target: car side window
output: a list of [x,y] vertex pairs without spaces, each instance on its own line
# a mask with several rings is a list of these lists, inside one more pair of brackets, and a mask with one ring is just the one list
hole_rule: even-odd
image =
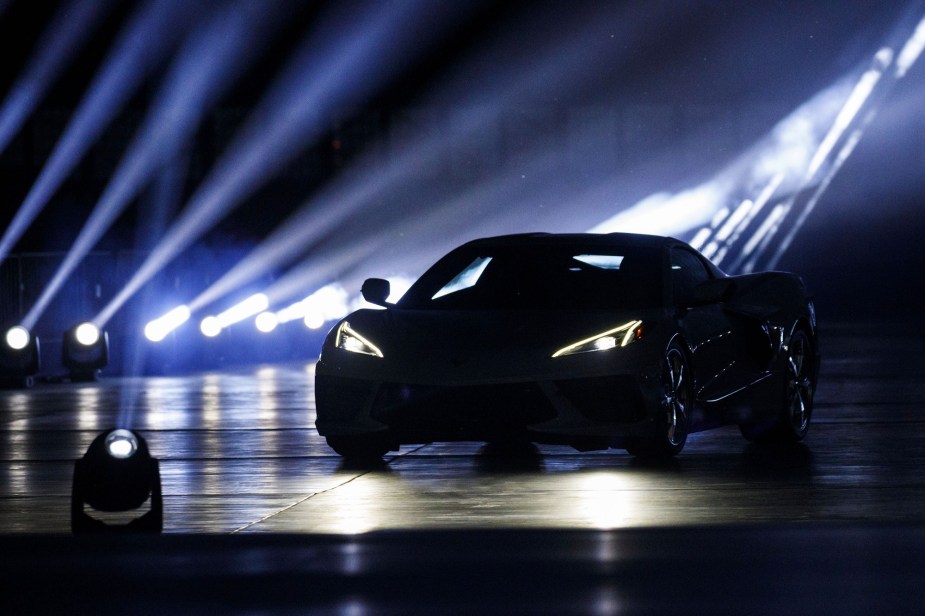
[[690,251],[674,247],[671,251],[671,280],[673,300],[676,305],[682,305],[689,302],[693,296],[694,289],[701,283],[711,278],[707,269],[700,259]]

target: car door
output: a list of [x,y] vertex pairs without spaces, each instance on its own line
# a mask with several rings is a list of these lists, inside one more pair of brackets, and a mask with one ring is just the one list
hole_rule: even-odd
[[679,328],[688,342],[693,354],[692,361],[696,384],[696,393],[698,400],[708,402],[719,400],[743,386],[743,378],[737,365],[737,328],[733,322],[733,316],[727,313],[719,302],[707,303],[694,301],[694,290],[702,283],[713,277],[700,257],[690,250],[682,247],[671,247],[670,252],[670,282],[672,301],[677,315]]

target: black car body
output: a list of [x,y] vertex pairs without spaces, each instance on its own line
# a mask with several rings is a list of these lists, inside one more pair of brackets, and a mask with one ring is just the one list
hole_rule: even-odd
[[521,439],[541,443],[567,443],[581,450],[618,447],[637,455],[674,455],[682,449],[689,433],[733,422],[749,440],[798,440],[805,436],[812,410],[819,358],[814,307],[799,277],[780,271],[729,277],[687,244],[672,238],[631,234],[526,234],[474,240],[450,252],[420,277],[397,303],[388,304],[388,281],[372,278],[363,285],[364,298],[385,308],[360,309],[339,322],[327,336],[316,369],[317,430],[344,456],[378,456],[405,443],[462,440],[494,442]]

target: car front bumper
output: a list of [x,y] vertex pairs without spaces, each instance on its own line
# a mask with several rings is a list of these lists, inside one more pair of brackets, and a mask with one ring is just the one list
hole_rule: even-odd
[[369,380],[322,374],[317,374],[316,381],[317,428],[323,436],[388,431],[399,443],[476,440],[491,440],[514,434],[526,433],[536,442],[568,442],[585,437],[605,440],[645,432],[651,427],[659,397],[657,380],[644,375],[611,375],[558,379],[447,385],[426,385]]

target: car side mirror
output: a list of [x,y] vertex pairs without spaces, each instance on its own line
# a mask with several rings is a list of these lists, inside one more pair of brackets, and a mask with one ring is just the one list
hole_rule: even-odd
[[695,287],[689,302],[692,306],[698,306],[719,303],[728,300],[734,292],[735,284],[730,278],[718,278],[703,282]]
[[361,288],[361,293],[363,297],[367,302],[384,307],[390,305],[387,301],[390,294],[390,283],[388,280],[376,278],[369,278],[363,284]]

